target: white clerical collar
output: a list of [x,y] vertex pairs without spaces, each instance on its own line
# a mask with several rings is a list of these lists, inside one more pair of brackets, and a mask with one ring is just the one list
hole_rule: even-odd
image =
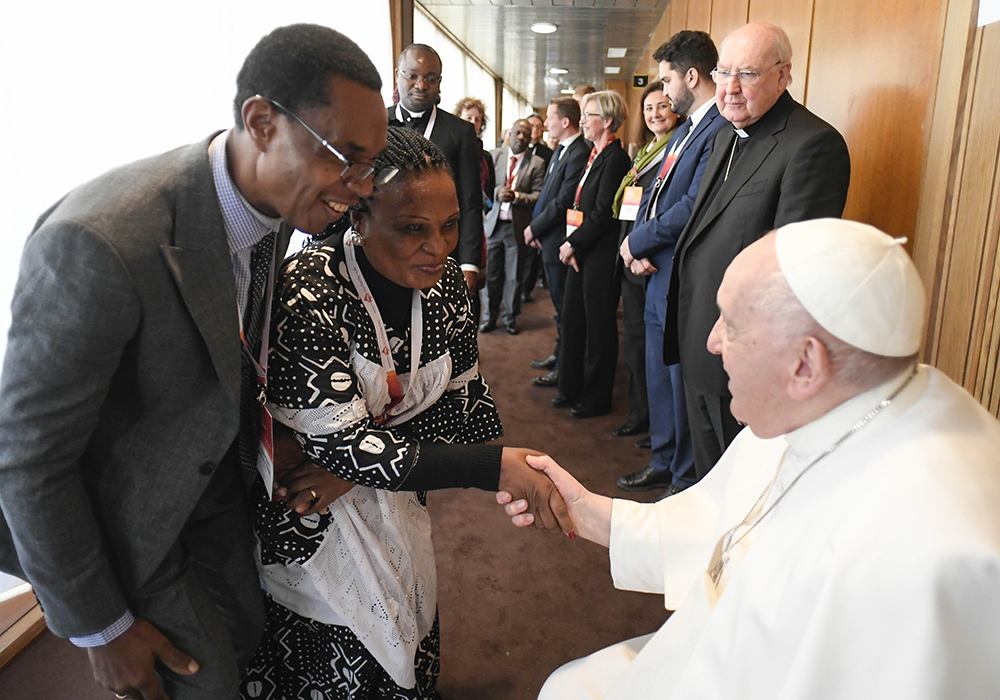
[[580,137],[581,133],[578,131],[573,135],[562,141],[560,143],[563,147],[563,153],[567,149],[570,144],[578,138]]
[[749,138],[750,134],[743,130],[744,129],[736,128],[734,126],[734,130],[737,135],[742,139]]
[[399,107],[402,109],[414,119],[420,119],[426,114],[427,110],[416,112],[410,110],[404,106],[400,102]]
[[[832,443],[846,433],[863,417],[896,391],[910,376],[913,367],[909,367],[885,383],[854,396],[819,418],[783,436],[791,450],[799,454],[809,454],[823,451],[830,447]],[[930,372],[927,366],[920,365],[916,375],[906,388],[874,421],[872,425],[861,430],[870,430],[879,422],[883,422],[889,415],[897,414],[911,405],[922,395],[929,382]]]
[[714,97],[711,99],[707,100],[692,113],[689,117],[691,124],[690,131],[693,131],[715,103]]

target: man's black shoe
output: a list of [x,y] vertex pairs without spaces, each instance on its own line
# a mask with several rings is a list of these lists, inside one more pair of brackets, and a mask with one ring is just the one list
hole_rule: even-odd
[[520,332],[516,322],[511,321],[505,325],[506,332],[510,335],[516,335]]
[[568,408],[574,405],[576,402],[560,395],[555,397],[551,402],[552,407],[558,409],[564,408]]
[[543,360],[531,360],[530,365],[533,369],[540,370],[552,370],[556,368],[557,358],[555,354],[552,354]]
[[602,416],[611,412],[611,408],[609,407],[605,409],[594,409],[581,406],[577,406],[571,409],[570,414],[574,418],[581,419]]
[[684,489],[672,483],[671,483],[662,494],[657,497],[655,501],[660,501],[671,496],[676,494],[682,492]]
[[651,436],[647,435],[634,443],[635,447],[642,449],[651,449]]
[[627,437],[636,435],[647,432],[648,428],[648,425],[634,425],[624,424],[611,431],[613,436],[618,437]]
[[643,491],[661,488],[669,488],[672,486],[671,479],[671,475],[668,470],[660,471],[654,469],[651,465],[647,466],[636,472],[622,476],[616,482],[618,487],[623,490],[630,491]]
[[558,386],[558,370],[553,370],[544,375],[539,377],[535,377],[531,380],[533,386],[542,387],[554,387]]
[[479,333],[489,333],[497,328],[497,324],[495,320],[487,320],[482,323],[479,327]]

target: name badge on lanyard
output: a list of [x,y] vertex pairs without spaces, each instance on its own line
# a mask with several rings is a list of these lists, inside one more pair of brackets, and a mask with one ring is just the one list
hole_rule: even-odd
[[635,221],[642,198],[643,188],[638,186],[629,186],[625,188],[619,215],[619,220],[628,221]]
[[582,225],[584,218],[584,214],[581,210],[575,209],[567,209],[566,214],[566,235],[567,239],[573,233]]

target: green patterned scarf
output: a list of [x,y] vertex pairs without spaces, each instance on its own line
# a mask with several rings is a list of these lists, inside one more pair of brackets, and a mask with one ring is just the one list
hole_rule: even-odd
[[615,219],[619,216],[625,189],[634,184],[637,174],[651,163],[659,159],[674,131],[672,128],[659,139],[648,142],[640,148],[634,160],[633,166],[628,172],[616,192],[613,204],[613,212]]

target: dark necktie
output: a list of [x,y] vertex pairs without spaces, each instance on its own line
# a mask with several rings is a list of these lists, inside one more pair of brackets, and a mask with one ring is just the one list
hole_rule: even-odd
[[260,405],[258,401],[259,391],[256,371],[253,365],[253,359],[258,359],[262,341],[261,331],[266,303],[264,297],[274,252],[276,233],[270,232],[254,246],[251,252],[250,267],[251,277],[244,317],[244,336],[246,343],[241,349],[240,427],[238,441],[241,464],[248,471],[255,473],[260,432]]
[[558,144],[556,149],[550,161],[549,170],[550,173],[556,166],[559,160],[561,152],[564,148],[562,144]]
[[537,216],[547,203],[549,192],[553,179],[552,174],[559,161],[561,153],[564,148],[563,144],[559,144],[551,159],[548,171],[544,182],[543,187],[532,213],[533,217]]

